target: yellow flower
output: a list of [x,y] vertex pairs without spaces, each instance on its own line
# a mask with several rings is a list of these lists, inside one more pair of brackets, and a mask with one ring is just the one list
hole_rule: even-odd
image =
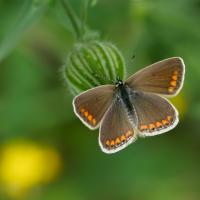
[[62,162],[60,156],[56,150],[50,147],[44,147],[31,142],[13,142],[4,146],[1,153],[0,162],[0,178],[3,189],[11,196],[16,197],[16,198],[22,195],[30,189],[36,186],[44,183],[48,183],[56,178],[61,169]]
[[180,93],[180,94],[175,97],[174,97],[171,99],[170,100],[177,109],[179,112],[180,118],[183,118],[186,112],[187,108],[187,102],[183,92]]

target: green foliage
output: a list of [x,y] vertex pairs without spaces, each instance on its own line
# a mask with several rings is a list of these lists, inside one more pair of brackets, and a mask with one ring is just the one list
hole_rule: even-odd
[[[5,58],[16,45],[18,43],[19,39],[21,39],[24,34],[24,33],[44,12],[50,1],[51,0],[45,0],[39,1],[36,0],[32,1],[24,1],[20,2],[20,7],[12,12],[11,15],[14,20],[19,11],[20,15],[15,23],[11,28],[5,31],[4,36],[0,41],[0,62]],[[11,14],[8,11],[7,15]]]
[[70,89],[74,95],[84,91],[93,87],[105,84],[113,84],[117,77],[124,78],[125,76],[125,63],[123,57],[117,48],[113,44],[105,42],[99,42],[95,41],[97,42],[92,42],[80,44],[76,44],[75,48],[70,52],[68,56],[67,61],[64,66],[64,73],[65,77]]

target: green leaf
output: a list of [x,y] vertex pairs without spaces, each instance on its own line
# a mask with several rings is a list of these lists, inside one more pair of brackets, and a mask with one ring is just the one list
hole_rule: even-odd
[[27,29],[43,14],[49,3],[49,0],[45,0],[41,1],[33,0],[35,1],[24,1],[22,5],[22,9],[20,14],[21,16],[17,23],[10,29],[6,31],[5,36],[0,42],[0,62],[4,59],[17,44],[18,42],[22,37]]

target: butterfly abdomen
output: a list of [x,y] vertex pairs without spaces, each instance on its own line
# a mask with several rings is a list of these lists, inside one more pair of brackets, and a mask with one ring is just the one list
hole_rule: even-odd
[[121,84],[118,86],[119,90],[120,96],[126,109],[130,120],[135,127],[137,124],[137,119],[135,109],[133,106],[133,104],[131,102],[130,98],[129,89],[126,85],[122,84]]

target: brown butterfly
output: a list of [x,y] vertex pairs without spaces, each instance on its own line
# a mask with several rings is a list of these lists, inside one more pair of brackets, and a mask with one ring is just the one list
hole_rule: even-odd
[[103,152],[108,153],[114,153],[125,148],[125,147],[136,140],[137,136],[154,136],[169,131],[177,125],[178,121],[178,112],[174,106],[163,96],[170,97],[177,95],[183,85],[185,70],[185,66],[183,60],[178,57],[173,57],[156,63],[138,71],[130,77],[124,82],[118,78],[115,85],[104,85],[90,89],[76,96],[73,101],[74,112],[85,125],[91,129],[96,129],[100,127],[99,134],[99,143]]

